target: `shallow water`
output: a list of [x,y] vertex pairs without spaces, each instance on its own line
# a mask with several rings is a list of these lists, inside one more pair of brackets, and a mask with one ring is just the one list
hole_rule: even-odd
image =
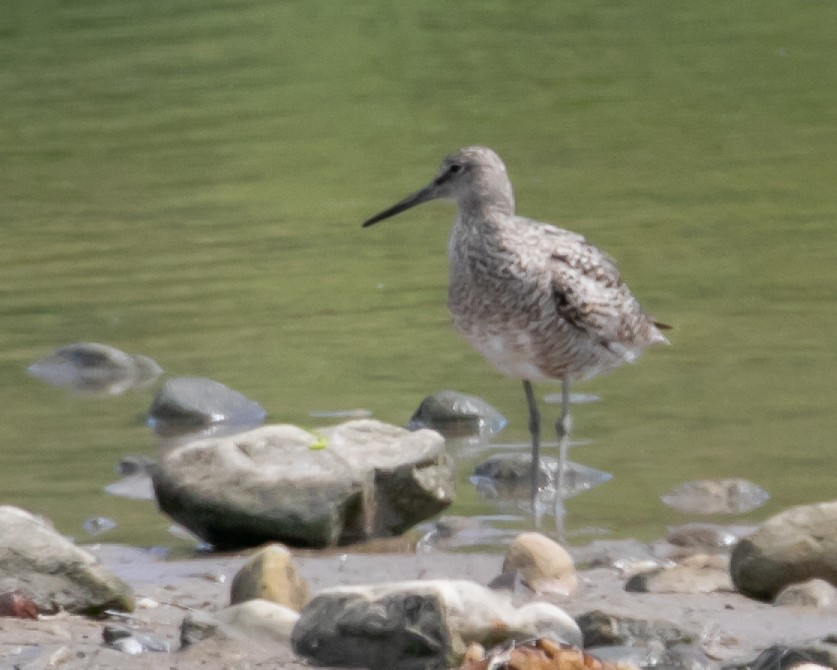
[[[618,259],[623,274],[648,310],[674,327],[671,347],[651,351],[636,365],[577,387],[603,400],[575,407],[575,437],[592,443],[573,450],[572,459],[615,474],[612,481],[569,501],[569,533],[653,536],[686,518],[663,506],[658,497],[683,480],[746,476],[772,493],[769,505],[743,518],[758,519],[789,505],[833,498],[837,308],[837,191],[834,187],[837,116],[836,13],[831,3],[750,2],[676,7],[664,2],[520,3],[248,2],[91,2],[8,3],[0,32],[0,152],[0,396],[4,418],[0,447],[1,500],[47,514],[64,533],[84,538],[84,519],[103,514],[120,525],[96,539],[153,546],[178,544],[153,505],[103,495],[122,455],[156,453],[155,439],[142,422],[152,391],[105,399],[77,397],[27,377],[25,366],[66,342],[97,341],[155,358],[170,375],[200,375],[221,381],[263,404],[272,420],[314,425],[330,420],[309,413],[367,409],[383,420],[405,424],[423,396],[446,387],[485,398],[511,419],[502,441],[525,440],[525,405],[520,385],[495,373],[451,331],[445,306],[446,241],[454,211],[445,203],[430,204],[364,232],[359,222],[430,180],[443,154],[469,143],[493,145],[507,161],[521,212],[578,230]],[[455,514],[496,514],[465,481],[471,457],[465,457]]]

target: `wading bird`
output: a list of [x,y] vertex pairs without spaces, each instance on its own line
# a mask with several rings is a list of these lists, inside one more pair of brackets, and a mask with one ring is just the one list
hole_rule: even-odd
[[503,160],[491,149],[473,145],[445,158],[438,174],[429,185],[364,222],[364,228],[432,199],[451,199],[459,208],[449,241],[449,280],[448,303],[455,327],[470,344],[504,375],[522,380],[529,411],[529,428],[532,444],[532,495],[537,520],[540,466],[540,415],[531,382],[559,379],[562,383],[562,413],[556,424],[560,451],[555,498],[556,525],[562,526],[564,487],[570,426],[569,393],[570,381],[587,379],[636,359],[644,347],[669,342],[660,331],[670,327],[655,321],[644,312],[609,257],[579,234],[516,215],[513,191]]

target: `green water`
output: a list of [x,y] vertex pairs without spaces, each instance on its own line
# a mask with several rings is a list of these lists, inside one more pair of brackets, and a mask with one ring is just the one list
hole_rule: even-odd
[[[575,436],[593,442],[572,452],[573,459],[615,473],[614,481],[569,502],[569,529],[601,528],[616,535],[654,536],[685,518],[662,506],[658,497],[679,481],[743,475],[769,490],[772,501],[745,519],[759,519],[788,505],[834,498],[837,305],[837,9],[832,2],[741,1],[733,3],[603,2],[248,2],[85,0],[0,1],[0,379],[0,500],[47,514],[63,532],[83,538],[83,520],[104,513],[120,525],[101,539],[145,545],[176,543],[152,503],[114,499],[102,493],[122,455],[156,453],[155,440],[142,423],[151,391],[95,401],[54,389],[26,376],[26,365],[66,342],[96,341],[152,356],[172,375],[201,375],[221,381],[263,404],[272,420],[310,425],[309,411],[367,407],[383,420],[404,423],[425,394],[447,387],[482,396],[510,417],[504,440],[526,440],[524,399],[519,383],[499,376],[450,329],[445,306],[446,243],[454,209],[437,202],[364,232],[359,222],[429,180],[443,155],[467,143],[493,145],[507,161],[521,213],[579,230],[618,259],[624,275],[649,312],[674,326],[671,348],[651,350],[639,364],[578,387],[604,400],[575,408]],[[492,513],[463,483],[453,513]]]

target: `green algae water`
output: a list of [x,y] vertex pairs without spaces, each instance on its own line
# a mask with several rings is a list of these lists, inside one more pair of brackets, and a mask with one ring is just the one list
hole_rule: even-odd
[[[27,507],[51,518],[62,532],[84,540],[83,520],[101,513],[119,524],[99,539],[147,546],[177,544],[155,506],[102,494],[118,460],[128,454],[155,456],[157,443],[143,421],[154,390],[97,400],[51,388],[26,375],[27,365],[66,342],[95,341],[151,356],[171,375],[209,376],[261,402],[272,421],[317,425],[310,412],[363,408],[383,420],[404,424],[423,396],[445,387],[484,397],[510,419],[503,441],[526,441],[526,408],[519,382],[503,378],[452,332],[445,306],[446,241],[455,211],[446,202],[428,205],[372,230],[360,230],[362,220],[429,181],[444,154],[474,142],[494,147],[507,162],[520,213],[579,231],[616,258],[624,276],[647,310],[672,326],[671,347],[651,349],[639,363],[575,388],[603,399],[574,409],[574,437],[591,443],[572,450],[571,459],[613,473],[613,481],[569,501],[568,531],[652,537],[687,518],[663,506],[658,497],[686,479],[742,476],[757,482],[773,496],[764,508],[736,520],[754,521],[787,506],[833,498],[837,415],[837,187],[837,10],[831,2],[748,1],[680,6],[665,2],[333,2],[75,1],[0,2],[0,404],[0,502]],[[473,492],[464,466],[454,514],[487,515],[497,512]],[[556,392],[557,386],[540,385],[538,395]]]

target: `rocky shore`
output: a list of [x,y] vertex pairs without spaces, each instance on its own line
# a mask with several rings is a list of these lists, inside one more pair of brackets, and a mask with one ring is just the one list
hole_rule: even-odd
[[[504,555],[448,552],[442,548],[414,550],[407,539],[361,545],[349,550],[290,550],[277,544],[234,554],[213,554],[182,560],[165,560],[141,549],[114,545],[78,547],[117,588],[128,587],[132,601],[107,602],[104,610],[73,613],[68,601],[55,613],[6,610],[0,620],[0,666],[12,668],[301,668],[335,661],[317,657],[324,648],[341,649],[353,664],[378,644],[367,667],[418,667],[446,667],[428,653],[439,639],[450,647],[441,651],[457,668],[467,645],[477,640],[488,649],[507,640],[543,637],[580,646],[614,667],[705,668],[751,668],[834,667],[837,620],[833,565],[837,502],[791,509],[727,547],[710,546],[727,530],[702,523],[684,527],[659,542],[601,541],[568,550],[540,534],[522,533]],[[426,645],[415,659],[408,655],[422,646],[404,643],[405,629]],[[5,554],[3,588],[9,591],[9,554]],[[761,586],[753,591],[752,579],[762,579]]]
[[[201,541],[205,551],[187,559],[167,560],[155,552],[119,545],[78,546],[57,532],[48,520],[13,506],[0,507],[0,669],[37,670],[43,668],[301,668],[313,666],[416,670],[622,670],[660,668],[668,670],[808,670],[837,667],[837,501],[791,508],[754,528],[693,522],[673,529],[656,542],[597,540],[585,546],[565,546],[539,532],[522,532],[499,554],[457,552],[456,533],[469,529],[468,519],[439,516],[453,500],[454,468],[444,431],[477,435],[501,429],[505,420],[476,398],[445,391],[421,403],[409,430],[365,418],[311,431],[288,425],[260,426],[265,412],[250,400],[210,380],[185,378],[166,381],[149,414],[158,433],[166,436],[157,461],[126,458],[121,495],[155,498],[160,510]],[[768,494],[744,479],[689,482],[663,497],[666,504],[689,511],[732,513],[760,505]],[[99,375],[103,349],[65,351],[40,372],[58,370],[60,379],[106,380],[111,394],[115,369],[137,377],[135,357],[121,358]],[[512,500],[530,496],[531,464],[514,457],[490,460],[477,474],[484,494]],[[608,475],[570,463],[570,495],[595,485]],[[545,491],[550,488],[554,472],[541,471]],[[188,425],[185,436],[173,429]]]

